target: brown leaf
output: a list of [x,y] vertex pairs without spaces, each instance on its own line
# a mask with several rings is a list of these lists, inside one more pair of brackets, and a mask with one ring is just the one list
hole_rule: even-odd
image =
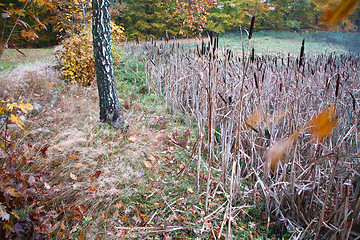
[[80,234],[78,238],[80,240],[84,240],[85,238],[85,236],[83,230],[80,232]]
[[12,188],[7,188],[5,189],[7,193],[13,197],[20,197],[23,195],[19,192],[15,191],[15,188],[10,187]]
[[91,176],[95,179],[97,179],[99,177],[102,172],[103,171],[97,170],[99,171],[96,171],[94,175]]
[[83,204],[82,204],[80,205],[79,206],[79,212],[83,215],[84,215],[88,208]]
[[77,213],[73,215],[70,217],[70,219],[75,220],[81,221],[83,219],[83,215],[79,214],[81,213]]

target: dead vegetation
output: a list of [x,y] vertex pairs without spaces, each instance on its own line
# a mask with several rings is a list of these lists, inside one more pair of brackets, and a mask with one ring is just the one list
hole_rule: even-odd
[[[128,139],[107,126],[98,125],[97,89],[64,83],[52,65],[40,63],[20,67],[1,75],[1,98],[16,102],[22,101],[33,104],[34,110],[21,118],[27,127],[24,133],[14,125],[8,125],[19,158],[17,164],[42,194],[36,206],[26,206],[27,211],[40,208],[48,210],[51,216],[42,229],[50,239],[102,239],[211,238],[215,239],[282,238],[354,239],[358,234],[352,226],[356,224],[359,205],[359,103],[359,55],[334,55],[307,56],[300,65],[297,56],[257,56],[251,47],[244,49],[244,54],[233,53],[230,49],[219,49],[214,37],[209,43],[205,43],[194,50],[183,45],[168,43],[125,46],[125,53],[135,58],[124,60],[124,64],[116,70],[126,71],[122,81],[118,83],[123,114],[131,126]],[[145,68],[142,73],[140,63],[145,51]],[[136,63],[131,69],[126,66],[131,60]]]
[[[250,41],[241,53],[234,53],[229,49],[218,49],[218,39],[211,36],[209,42],[204,43],[194,52],[175,44],[150,44],[143,46],[148,60],[146,79],[149,89],[165,99],[167,105],[174,109],[181,109],[197,123],[198,141],[194,148],[193,160],[197,162],[197,177],[199,196],[206,196],[204,219],[210,222],[214,238],[235,237],[238,227],[237,218],[249,218],[258,225],[265,224],[267,228],[283,237],[298,239],[302,238],[329,239],[352,239],[359,235],[351,228],[358,219],[359,201],[359,149],[360,144],[359,105],[360,92],[359,79],[359,55],[351,54],[307,56],[303,59],[289,54],[287,57],[277,56],[257,56]],[[272,167],[272,171],[266,171],[265,159],[269,158],[269,154],[279,154],[271,159],[278,159]],[[222,206],[215,210],[211,205],[220,196],[226,196]],[[325,111],[334,108],[332,115]],[[321,111],[320,118],[315,118]],[[203,181],[200,176],[207,176]]]

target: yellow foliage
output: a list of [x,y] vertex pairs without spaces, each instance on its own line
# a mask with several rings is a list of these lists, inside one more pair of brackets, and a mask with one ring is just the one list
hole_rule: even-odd
[[29,112],[26,110],[33,110],[33,106],[30,104],[25,104],[22,100],[18,106],[22,112],[24,112],[26,114]]
[[[83,28],[78,34],[74,34],[73,36],[69,38],[64,40],[62,45],[62,49],[56,52],[57,57],[61,66],[61,72],[63,77],[65,81],[73,83],[78,83],[82,85],[87,86],[94,84],[96,80],[94,60],[93,49],[92,37],[91,30],[87,28]],[[124,37],[124,32],[122,28],[112,23],[113,56],[114,64],[117,64],[122,54],[122,50],[118,47],[121,41]]]
[[13,114],[11,114],[10,117],[11,117],[11,121],[14,123],[23,130],[25,129],[23,128],[27,126],[21,121],[21,119],[17,116],[16,116]]
[[10,118],[13,123],[14,123],[23,130],[26,125],[21,121],[20,117],[15,115],[15,114],[18,108],[19,109],[24,113],[27,114],[28,112],[28,110],[33,110],[33,106],[31,104],[27,104],[22,101],[20,101],[20,104],[15,103],[17,102],[11,103],[6,102],[8,101],[1,100],[0,111],[1,118]]

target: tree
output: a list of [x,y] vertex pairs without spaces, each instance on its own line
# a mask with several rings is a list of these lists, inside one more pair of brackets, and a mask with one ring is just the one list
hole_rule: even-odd
[[111,42],[111,30],[110,21],[111,17],[110,10],[110,0],[92,0],[93,12],[93,26],[92,30],[93,36],[93,41],[95,64],[95,68],[98,88],[100,112],[100,122],[110,122],[112,126],[122,129],[121,131],[127,130],[127,125],[122,118],[115,83],[112,53]]

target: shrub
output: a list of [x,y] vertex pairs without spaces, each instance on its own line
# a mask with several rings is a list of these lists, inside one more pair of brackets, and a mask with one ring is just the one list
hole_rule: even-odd
[[[87,86],[92,85],[95,81],[95,69],[93,51],[92,37],[91,30],[85,27],[78,33],[64,40],[60,49],[56,51],[56,55],[60,65],[60,69],[63,77],[65,81],[73,83],[78,83],[82,85]],[[113,51],[113,57],[115,65],[119,63],[119,59],[122,55],[122,51],[120,47],[120,42],[124,37],[123,32],[123,28],[111,23],[112,29]]]

